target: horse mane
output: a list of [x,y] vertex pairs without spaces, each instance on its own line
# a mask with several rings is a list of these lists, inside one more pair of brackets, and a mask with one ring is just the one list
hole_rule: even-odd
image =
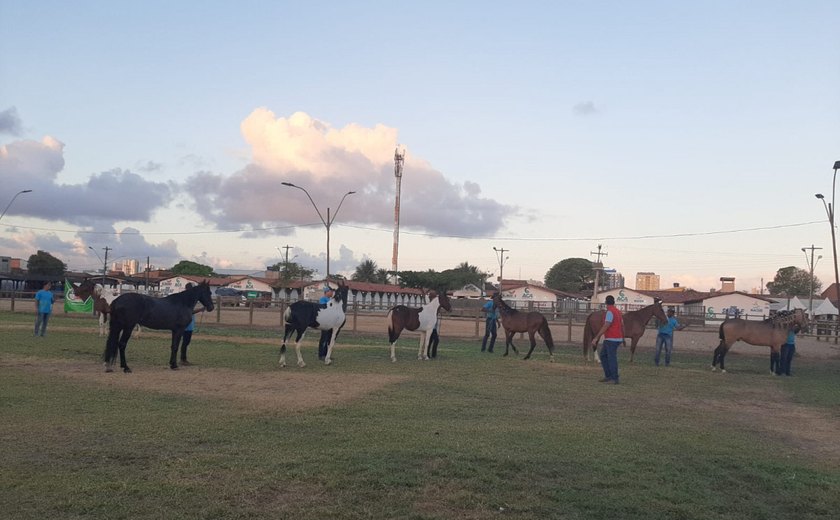
[[781,310],[762,321],[772,325],[775,327],[789,327],[794,324],[797,318],[797,309],[791,310]]

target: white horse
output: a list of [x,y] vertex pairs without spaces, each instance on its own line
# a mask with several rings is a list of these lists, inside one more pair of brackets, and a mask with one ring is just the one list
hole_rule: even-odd
[[439,295],[433,291],[429,294],[430,301],[419,308],[412,308],[402,305],[395,306],[387,314],[391,361],[396,363],[395,344],[403,330],[420,331],[420,345],[418,353],[418,360],[429,360],[427,336],[434,328],[437,321],[439,307],[451,312],[451,305],[445,290],[441,290]]
[[309,327],[323,331],[331,330],[332,334],[324,361],[325,365],[331,365],[331,356],[337,337],[346,320],[346,310],[348,293],[349,289],[346,285],[340,284],[333,297],[324,307],[317,303],[305,301],[298,301],[291,304],[284,313],[285,330],[280,352],[279,366],[286,367],[285,357],[286,343],[292,333],[296,333],[295,345],[298,367],[306,367],[300,351],[300,343]]

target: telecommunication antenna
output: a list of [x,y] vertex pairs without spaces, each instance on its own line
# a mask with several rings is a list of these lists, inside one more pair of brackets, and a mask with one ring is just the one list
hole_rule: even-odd
[[401,184],[405,154],[405,149],[400,153],[398,146],[395,150],[394,161],[395,165],[394,170],[396,186],[395,191],[394,229],[392,263],[393,281],[394,285],[398,283],[398,278],[397,274],[398,270],[399,229],[400,219],[400,206]]

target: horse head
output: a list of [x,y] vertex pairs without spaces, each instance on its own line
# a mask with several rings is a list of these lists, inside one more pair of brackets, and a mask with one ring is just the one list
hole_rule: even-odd
[[451,303],[448,297],[447,290],[444,288],[440,288],[434,292],[437,296],[440,307],[444,309],[449,312],[451,312]]
[[667,322],[668,318],[663,308],[662,303],[662,299],[658,298],[654,298],[653,308],[654,316],[662,322]]
[[809,321],[807,313],[802,309],[795,309],[793,313],[793,324],[799,326],[800,330],[807,330],[809,327]]
[[335,290],[333,298],[336,301],[340,301],[342,304],[342,308],[346,313],[346,307],[348,303],[349,286],[342,282],[344,281],[339,281],[338,288]]
[[188,290],[196,292],[199,301],[204,307],[206,311],[214,311],[214,306],[212,292],[208,281],[204,280]]

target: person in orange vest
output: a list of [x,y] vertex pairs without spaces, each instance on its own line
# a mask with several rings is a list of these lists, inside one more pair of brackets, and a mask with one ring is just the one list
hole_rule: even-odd
[[598,333],[593,339],[591,345],[594,350],[602,335],[604,340],[600,355],[601,362],[605,375],[599,382],[612,382],[617,385],[619,381],[617,351],[618,347],[624,343],[624,331],[622,314],[615,306],[615,301],[613,295],[608,295],[605,300],[607,307],[604,323]]

